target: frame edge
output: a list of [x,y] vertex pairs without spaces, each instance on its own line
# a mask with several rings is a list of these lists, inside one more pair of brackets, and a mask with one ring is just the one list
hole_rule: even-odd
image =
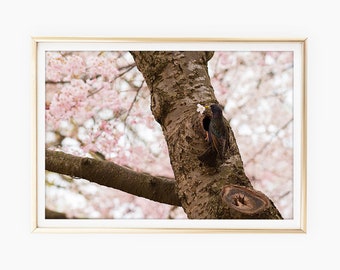
[[31,118],[33,128],[31,132],[32,136],[32,142],[31,146],[33,167],[32,170],[32,177],[31,206],[31,210],[32,214],[31,221],[31,232],[35,232],[38,227],[37,199],[37,172],[38,168],[37,141],[37,96],[38,98],[37,91],[37,53],[38,43],[37,39],[32,37],[31,40],[32,60],[31,58],[32,64],[31,62],[32,68],[32,83],[31,100],[33,107]]
[[[33,162],[32,177],[31,206],[32,215],[31,220],[31,232],[34,233],[148,233],[191,233],[195,234],[200,233],[307,233],[307,39],[309,38],[216,38],[214,37],[210,38],[194,37],[190,38],[182,37],[138,37],[134,38],[130,37],[62,37],[54,36],[46,37],[38,36],[36,37],[31,37],[32,55],[32,85],[31,98],[33,107],[32,118],[33,130],[31,131],[32,137],[32,164]],[[294,229],[240,229],[230,228],[226,229],[192,228],[188,229],[182,228],[135,228],[131,229],[127,228],[46,228],[38,226],[38,178],[38,138],[37,127],[38,119],[37,107],[38,91],[37,87],[38,65],[37,56],[38,58],[38,44],[44,42],[76,42],[85,43],[89,42],[93,43],[126,42],[139,42],[143,43],[150,42],[161,42],[159,43],[172,42],[252,42],[256,43],[273,42],[294,42],[301,43],[302,53],[302,106],[301,111],[302,115],[301,126],[301,164],[302,168],[301,173],[301,205],[300,228]]]
[[301,164],[301,194],[301,228],[304,233],[307,233],[307,41],[307,37],[302,43],[302,55],[303,59],[302,68],[302,106],[301,111],[302,115],[301,132],[301,142],[302,140],[301,149],[301,159],[302,157]]

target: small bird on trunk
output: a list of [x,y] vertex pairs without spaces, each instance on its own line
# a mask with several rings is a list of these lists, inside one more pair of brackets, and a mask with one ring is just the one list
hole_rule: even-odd
[[[226,127],[223,120],[222,111],[221,107],[217,104],[211,104],[210,108],[212,112],[212,117],[210,121],[208,134],[209,142],[211,143],[212,147],[217,153],[217,154],[221,160],[223,160],[225,152],[227,137],[227,132]],[[209,109],[209,106],[205,106],[208,107]]]

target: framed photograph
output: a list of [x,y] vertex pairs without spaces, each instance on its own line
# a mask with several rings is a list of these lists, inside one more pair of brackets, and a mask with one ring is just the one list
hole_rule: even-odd
[[33,125],[32,228],[32,232],[176,233],[248,232],[306,233],[306,39],[178,38],[139,38],[33,37],[32,41],[33,51]]

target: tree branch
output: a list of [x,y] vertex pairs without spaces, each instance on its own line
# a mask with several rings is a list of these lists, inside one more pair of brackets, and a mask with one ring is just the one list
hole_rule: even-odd
[[65,213],[58,212],[51,210],[47,208],[45,208],[45,218],[48,219],[66,219],[67,217]]
[[45,168],[46,170],[81,178],[94,182],[101,185],[113,188],[155,201],[172,205],[181,206],[180,201],[175,191],[175,180],[162,177],[158,177],[143,173],[138,173],[109,161],[103,161],[87,158],[78,157],[59,151],[45,150]]

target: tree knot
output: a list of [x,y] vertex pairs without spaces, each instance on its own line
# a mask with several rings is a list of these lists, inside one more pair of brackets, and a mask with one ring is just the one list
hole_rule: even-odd
[[227,185],[222,188],[221,195],[222,201],[227,207],[233,211],[239,212],[239,213],[251,216],[256,215],[266,210],[270,206],[270,202],[268,198],[262,193],[253,189],[242,186],[236,185]]
[[84,166],[88,166],[92,165],[94,160],[90,158],[84,158],[83,160],[82,158],[81,164]]

